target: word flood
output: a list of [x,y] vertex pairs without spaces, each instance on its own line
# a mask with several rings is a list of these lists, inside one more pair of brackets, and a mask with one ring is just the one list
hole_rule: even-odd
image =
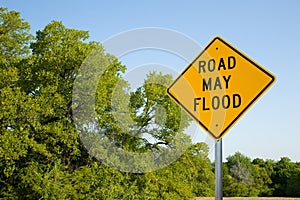
[[241,96],[238,94],[233,94],[232,96],[228,95],[218,96],[214,96],[210,99],[208,99],[205,97],[200,97],[194,98],[194,111],[197,111],[197,108],[203,111],[211,110],[227,109],[232,108],[234,109],[240,107],[242,102]]

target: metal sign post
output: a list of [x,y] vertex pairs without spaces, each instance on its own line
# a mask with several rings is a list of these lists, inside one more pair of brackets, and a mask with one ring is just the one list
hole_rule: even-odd
[[215,200],[222,200],[223,198],[223,189],[222,178],[223,174],[222,167],[222,139],[215,141]]

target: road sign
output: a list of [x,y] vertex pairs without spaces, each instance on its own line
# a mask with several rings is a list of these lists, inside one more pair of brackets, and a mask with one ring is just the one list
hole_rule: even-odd
[[224,40],[219,37],[215,37],[205,48],[184,70],[175,81],[171,84],[167,90],[168,94],[194,118],[214,139],[219,140],[249,108],[272,84],[275,80],[275,76]]

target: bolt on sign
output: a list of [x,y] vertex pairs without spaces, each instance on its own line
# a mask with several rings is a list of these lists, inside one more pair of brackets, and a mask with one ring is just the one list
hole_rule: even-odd
[[186,110],[188,114],[215,139],[220,140],[224,135],[249,108],[275,81],[275,76],[224,40],[219,37],[215,37],[194,60],[190,63],[173,83],[168,87],[167,92],[180,106]]

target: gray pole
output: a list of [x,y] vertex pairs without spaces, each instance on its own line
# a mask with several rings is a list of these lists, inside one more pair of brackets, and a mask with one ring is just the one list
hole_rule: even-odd
[[215,142],[215,200],[222,200],[223,198],[223,192],[222,175],[223,175],[222,168],[222,139],[221,139]]

